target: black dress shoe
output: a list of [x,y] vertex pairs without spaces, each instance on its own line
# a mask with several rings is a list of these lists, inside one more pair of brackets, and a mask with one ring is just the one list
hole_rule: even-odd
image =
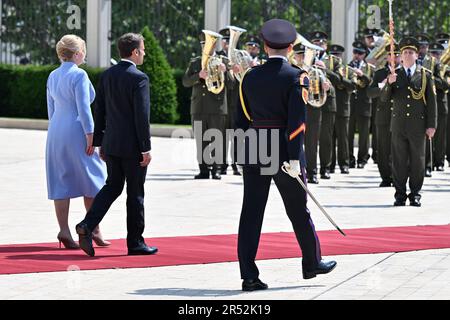
[[421,207],[421,203],[419,198],[413,198],[411,199],[410,200],[410,206],[417,207]]
[[79,236],[79,245],[82,250],[89,256],[94,257],[95,255],[95,251],[92,244],[92,232],[90,231],[85,223],[81,223],[76,226],[76,231]]
[[342,167],[341,170],[341,174],[349,174],[349,168],[347,167]]
[[129,248],[128,251],[128,255],[152,255],[158,252],[158,249],[155,247],[150,247],[145,244],[142,245],[135,248]]
[[326,274],[330,272],[335,268],[337,264],[336,261],[328,261],[326,262],[322,260],[314,270],[309,270],[303,269],[303,278],[306,279],[310,279],[316,277],[316,275],[322,274]]
[[399,206],[404,206],[406,205],[406,201],[405,200],[397,199],[396,199],[394,203],[394,206],[398,207]]
[[365,163],[358,163],[357,166],[358,169],[364,169],[365,165]]
[[425,171],[425,177],[432,177],[431,168],[426,168]]
[[199,179],[209,179],[209,172],[200,172],[199,174],[194,177],[194,179],[198,180]]
[[242,284],[242,291],[247,291],[264,290],[268,289],[268,285],[264,283],[258,278],[256,279],[245,279]]
[[326,172],[321,173],[321,179],[323,179],[327,180],[331,179],[330,173],[328,171],[324,171]]
[[334,174],[335,173],[335,169],[333,168],[332,167],[329,171],[330,174]]
[[389,181],[387,181],[383,180],[380,184],[379,187],[391,187],[392,185],[393,184]]
[[217,170],[216,172],[212,172],[212,179],[217,180],[221,180],[221,176],[219,172]]
[[442,172],[445,171],[444,166],[437,166],[436,169],[436,171]]
[[313,184],[319,184],[319,182],[316,175],[309,175],[308,178],[308,183]]
[[242,175],[238,169],[236,168],[237,169],[233,169],[233,175],[238,176],[242,176]]

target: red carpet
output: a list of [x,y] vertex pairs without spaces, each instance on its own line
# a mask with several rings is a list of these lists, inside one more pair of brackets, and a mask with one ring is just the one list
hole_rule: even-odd
[[[64,271],[74,265],[82,270],[153,267],[226,262],[237,261],[236,247],[237,241],[237,235],[210,235],[206,236],[193,236],[152,238],[146,240],[147,244],[159,247],[159,252],[153,256],[126,256],[126,240],[113,240],[110,248],[96,248],[96,257],[90,258],[81,251],[71,251],[58,248],[57,243],[47,243],[0,246],[0,274],[9,274]],[[322,247],[322,256],[337,255],[362,254],[414,251],[419,250],[450,248],[450,225],[435,226],[394,227],[357,229],[345,230],[347,237],[343,237],[336,231],[322,231],[318,232]],[[300,252],[293,233],[268,233],[262,235],[258,256],[258,260],[300,257]]]

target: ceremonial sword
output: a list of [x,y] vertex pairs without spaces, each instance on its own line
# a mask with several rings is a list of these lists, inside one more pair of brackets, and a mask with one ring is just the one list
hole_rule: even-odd
[[[339,227],[330,216],[318,201],[304,183],[298,175],[296,179],[305,191],[311,198],[319,208],[325,216],[338,231],[344,236],[346,236],[346,235]],[[289,174],[286,167],[290,165],[286,162],[285,161],[282,167],[281,168],[284,173]]]

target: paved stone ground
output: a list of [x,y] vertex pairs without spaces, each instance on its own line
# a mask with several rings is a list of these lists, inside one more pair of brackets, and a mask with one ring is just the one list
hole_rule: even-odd
[[[269,284],[271,290],[244,294],[239,290],[240,282],[237,263],[228,263],[151,268],[46,273],[0,276],[0,299],[236,299],[450,299],[450,249],[413,252],[327,257],[338,261],[338,267],[331,274],[306,281],[301,278],[301,262],[297,259],[287,259],[260,261],[261,278]],[[228,174],[222,181],[195,181],[191,178],[197,172],[192,140],[153,138],[153,160],[148,174],[146,188],[146,237],[159,236],[226,234],[237,232],[242,195],[242,179]],[[58,230],[52,202],[47,199],[44,161],[46,132],[8,129],[0,129],[0,244],[48,242],[55,241]],[[370,164],[363,170],[354,168],[349,176],[335,174],[330,181],[321,180],[319,185],[309,186],[315,195],[330,212],[343,229],[364,227],[403,226],[450,223],[450,214],[447,203],[450,195],[450,169],[443,173],[433,173],[433,178],[425,180],[422,208],[393,208],[393,188],[378,188],[380,179],[375,165]],[[293,231],[284,212],[280,196],[273,186],[266,212],[263,232]],[[122,238],[126,235],[125,220],[125,198],[123,194],[113,206],[101,225],[106,238]],[[72,228],[85,215],[81,199],[74,199],[71,204],[70,223]],[[318,231],[333,228],[311,201],[310,208]]]

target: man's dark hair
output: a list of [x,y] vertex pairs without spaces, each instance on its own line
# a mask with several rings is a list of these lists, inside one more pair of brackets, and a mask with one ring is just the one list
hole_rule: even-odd
[[128,33],[121,36],[118,41],[118,47],[119,53],[121,58],[127,58],[131,56],[134,49],[139,49],[141,41],[145,40],[144,39],[142,35],[133,33]]

